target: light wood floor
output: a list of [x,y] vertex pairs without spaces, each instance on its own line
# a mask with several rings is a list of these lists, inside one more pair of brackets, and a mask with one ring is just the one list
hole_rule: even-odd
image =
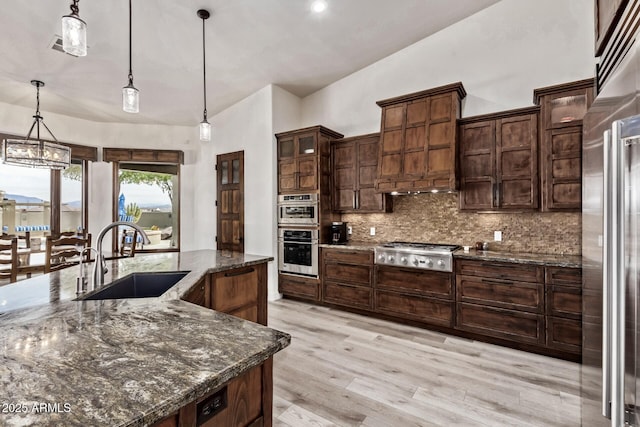
[[349,313],[288,300],[281,300],[269,304],[269,326],[290,333],[292,337],[291,345],[276,355],[274,362],[274,426],[287,427],[316,426],[519,426],[580,426],[579,364],[469,340]]

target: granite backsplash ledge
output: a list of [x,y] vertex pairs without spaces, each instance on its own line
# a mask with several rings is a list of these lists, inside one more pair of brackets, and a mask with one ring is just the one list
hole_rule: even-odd
[[[394,212],[385,214],[343,214],[342,220],[347,221],[353,230],[352,239],[362,241],[382,242],[398,240],[473,245],[478,241],[488,241],[492,250],[499,251],[581,255],[581,213],[544,213],[538,212],[488,213],[462,212],[458,210],[458,194],[425,193],[414,195],[394,196]],[[502,242],[493,242],[493,233],[496,229],[502,231]],[[370,227],[376,227],[375,237],[370,235]]]

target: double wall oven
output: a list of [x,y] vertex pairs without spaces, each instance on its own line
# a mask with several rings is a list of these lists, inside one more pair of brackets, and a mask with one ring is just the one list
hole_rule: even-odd
[[278,235],[279,273],[292,274],[313,277],[318,277],[319,200],[317,194],[293,194],[291,195],[279,195],[278,200]]

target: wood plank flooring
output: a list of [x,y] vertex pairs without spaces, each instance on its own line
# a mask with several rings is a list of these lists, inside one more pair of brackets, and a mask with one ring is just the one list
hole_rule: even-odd
[[324,426],[408,427],[416,426],[580,426],[579,365],[574,363],[447,335],[359,315],[289,300],[280,300],[269,304],[269,326],[290,333],[292,337],[291,345],[274,357],[274,427]]

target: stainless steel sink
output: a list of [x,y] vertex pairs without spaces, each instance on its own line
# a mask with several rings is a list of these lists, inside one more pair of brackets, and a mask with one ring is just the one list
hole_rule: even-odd
[[107,284],[98,291],[87,296],[82,296],[77,299],[84,300],[124,299],[129,298],[140,298],[157,297],[161,295],[174,285],[186,275],[189,271],[172,271],[170,272],[143,272],[133,273]]

